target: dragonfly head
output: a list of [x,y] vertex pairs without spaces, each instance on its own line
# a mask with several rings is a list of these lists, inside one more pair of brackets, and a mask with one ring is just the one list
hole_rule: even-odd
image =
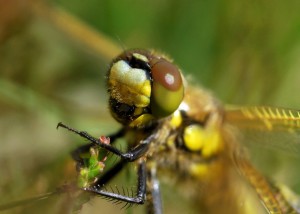
[[121,123],[133,127],[143,126],[153,120],[169,116],[179,107],[184,95],[183,81],[181,73],[178,67],[165,58],[154,54],[153,52],[144,50],[129,50],[124,52],[113,60],[109,68],[107,81],[109,96],[109,107],[114,118]]

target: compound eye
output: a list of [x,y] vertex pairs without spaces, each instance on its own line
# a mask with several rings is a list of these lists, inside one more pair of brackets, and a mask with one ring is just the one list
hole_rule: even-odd
[[153,82],[151,96],[151,109],[154,116],[158,118],[167,116],[173,113],[179,106],[182,101],[184,94],[184,90],[182,78],[181,73],[177,67],[173,64],[164,59],[160,58],[155,60],[155,62],[149,63],[152,65],[151,70]]

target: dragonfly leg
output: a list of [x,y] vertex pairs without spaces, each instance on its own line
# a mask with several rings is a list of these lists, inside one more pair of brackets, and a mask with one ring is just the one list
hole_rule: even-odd
[[91,187],[83,188],[83,190],[90,192],[109,198],[114,199],[118,201],[123,201],[128,203],[137,204],[142,204],[145,202],[146,188],[146,178],[147,178],[145,161],[144,160],[140,160],[138,164],[138,177],[137,192],[136,196],[128,196],[124,194],[123,195],[118,192],[119,193],[111,192],[107,191],[107,190],[102,188],[101,185],[94,185]]
[[156,176],[156,169],[152,169],[149,172],[147,177],[148,181],[147,183],[150,184],[149,189],[148,187],[149,200],[147,200],[147,213],[152,214],[162,214],[162,204],[160,190],[159,181]]
[[[81,154],[89,153],[91,147],[95,146],[94,142],[89,144],[83,145],[77,148],[73,151],[71,153],[72,158],[76,161],[77,164],[76,165],[77,170],[80,170],[84,165],[84,160],[81,156],[83,155]],[[116,140],[117,139],[124,136],[125,131],[124,129],[120,129],[119,131],[109,136],[107,136],[110,140],[110,144],[114,144],[114,143]]]
[[57,128],[61,127],[66,129],[77,134],[82,137],[90,141],[91,143],[109,151],[127,161],[131,162],[136,160],[139,158],[148,151],[149,145],[152,142],[155,135],[151,135],[140,143],[140,144],[129,151],[124,153],[118,149],[114,147],[109,144],[106,144],[102,142],[98,139],[91,136],[91,135],[84,131],[80,131],[70,127],[62,123],[57,124]]

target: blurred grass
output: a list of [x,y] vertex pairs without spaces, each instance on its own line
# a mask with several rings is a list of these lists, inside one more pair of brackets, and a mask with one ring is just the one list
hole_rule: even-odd
[[[120,1],[100,0],[78,1],[56,0],[55,4],[68,11],[114,41],[122,48],[154,48],[170,55],[181,68],[186,75],[193,77],[193,83],[207,87],[225,103],[257,105],[258,104],[272,105],[300,109],[300,99],[298,99],[300,72],[299,60],[300,54],[300,4],[298,0],[278,1],[211,1],[199,1],[157,0],[149,1],[126,0]],[[30,1],[18,0],[8,1],[0,0],[0,169],[0,194],[3,201],[21,198],[51,190],[59,183],[67,182],[72,175],[73,166],[68,153],[83,141],[61,130],[56,131],[55,127],[58,122],[62,121],[73,126],[87,130],[96,136],[111,133],[118,125],[110,118],[106,105],[107,94],[105,89],[104,78],[108,64],[107,57],[96,54],[83,45],[73,40],[70,35],[65,35],[42,17],[32,15]],[[269,173],[289,182],[292,187],[300,192],[299,173],[291,170],[290,163],[300,160],[291,158],[284,162],[267,155],[263,164]],[[93,212],[104,207],[118,213],[121,209],[99,199],[85,208],[84,213]],[[281,165],[280,170],[270,170],[270,163]]]

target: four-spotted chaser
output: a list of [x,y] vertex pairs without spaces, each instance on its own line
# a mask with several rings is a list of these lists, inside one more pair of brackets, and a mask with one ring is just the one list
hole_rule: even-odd
[[[160,194],[160,180],[166,179],[191,201],[196,210],[203,213],[258,213],[262,212],[277,213],[299,213],[299,202],[298,198],[281,186],[268,179],[255,169],[249,161],[247,153],[239,142],[246,136],[249,141],[267,141],[278,134],[278,138],[285,134],[284,142],[293,144],[297,138],[299,126],[299,111],[272,107],[236,107],[224,108],[221,103],[205,90],[188,84],[179,69],[167,57],[153,51],[149,51],[136,49],[127,51],[115,58],[111,64],[107,77],[107,81],[109,96],[109,107],[113,117],[124,126],[119,131],[106,138],[97,139],[85,132],[74,129],[61,123],[57,126],[73,131],[91,142],[75,150],[72,155],[77,164],[77,169],[79,173],[79,189],[111,200],[117,203],[122,202],[129,205],[146,203],[148,213],[162,213],[164,209],[162,205]],[[125,190],[113,189],[106,188],[106,184],[121,171],[128,162],[135,162],[137,166],[137,188],[134,194]],[[110,157],[99,158],[98,154],[104,151],[119,156],[121,160],[106,172],[102,174],[102,170],[106,167],[104,161]],[[56,191],[40,197],[34,198],[39,200],[62,192],[72,192],[74,187],[66,185]],[[129,148],[126,152],[114,146],[114,142],[120,138],[125,138]],[[11,207],[8,205],[1,208]]]
[[273,132],[290,131],[291,137],[299,126],[299,116],[300,112],[281,108],[263,107],[251,107],[224,109],[218,100],[205,90],[188,85],[178,68],[167,58],[152,51],[138,50],[126,51],[114,59],[109,69],[107,81],[109,96],[109,106],[112,116],[123,125],[122,129],[111,137],[111,144],[118,138],[128,137],[129,150],[125,152],[118,149],[110,144],[104,143],[85,132],[76,130],[61,123],[57,127],[63,127],[89,140],[91,143],[78,148],[73,154],[79,169],[84,165],[84,159],[80,155],[87,152],[94,147],[100,147],[120,157],[121,161],[109,172],[109,178],[114,176],[124,166],[124,162],[137,162],[137,186],[136,195],[129,196],[118,192],[111,192],[102,187],[103,180],[95,181],[86,186],[82,187],[84,191],[109,198],[128,203],[142,204],[147,203],[148,213],[162,213],[159,183],[158,177],[170,175],[175,184],[182,187],[185,193],[203,213],[259,213],[260,208],[251,206],[249,195],[241,187],[241,179],[245,179],[253,189],[268,213],[299,213],[299,204],[292,201],[292,196],[283,193],[280,188],[255,169],[249,161],[246,153],[238,142],[237,129],[268,133]]
[[[109,137],[95,138],[83,131],[79,131],[59,122],[58,127],[64,128],[77,134],[91,143],[78,147],[72,154],[79,172],[79,184],[78,188],[86,192],[129,205],[146,203],[148,213],[163,213],[163,209],[160,194],[160,177],[168,177],[201,213],[260,213],[264,208],[267,213],[299,213],[299,202],[297,197],[290,192],[286,193],[282,188],[265,177],[251,165],[246,153],[239,143],[240,137],[237,133],[245,130],[270,134],[274,132],[289,132],[290,136],[294,136],[299,128],[299,111],[268,107],[248,107],[224,109],[220,102],[208,92],[200,88],[188,85],[179,69],[166,57],[152,51],[133,49],[124,52],[113,60],[108,71],[107,82],[109,97],[109,108],[113,117],[124,126],[119,131]],[[128,162],[135,162],[137,166],[137,189],[130,194],[126,191],[110,190],[104,185],[120,172]],[[101,151],[106,151],[120,157],[120,161],[102,175],[106,155],[99,159]],[[113,145],[118,138],[126,138],[128,145],[128,151],[122,151]],[[66,186],[59,189],[52,194],[71,191],[70,187]],[[246,189],[241,188],[246,181],[251,188]],[[258,198],[263,206],[258,205],[253,198]]]

